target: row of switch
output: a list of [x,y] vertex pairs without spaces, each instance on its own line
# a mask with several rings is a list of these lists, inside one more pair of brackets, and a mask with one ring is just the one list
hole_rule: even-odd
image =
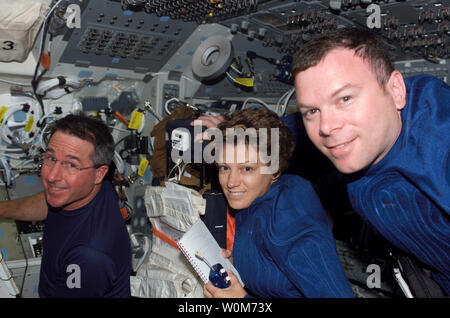
[[125,58],[132,55],[136,58],[142,57],[150,53],[153,49],[157,48],[160,50],[154,54],[158,55],[163,55],[172,47],[175,41],[174,39],[166,39],[164,44],[161,37],[140,36],[135,34],[122,32],[114,32],[110,30],[104,30],[102,31],[95,28],[87,30],[86,34],[80,42],[79,47],[83,53],[87,54],[92,52],[98,55],[107,54],[112,57],[118,57]]
[[168,16],[173,19],[181,19],[185,21],[197,21],[198,23],[202,23],[206,21],[210,22],[227,17],[233,17],[248,13],[256,10],[257,0],[248,0],[244,1],[240,0],[226,0],[228,1],[218,0],[199,1],[195,0],[181,0],[177,1],[167,0],[147,0],[145,1],[124,1],[125,6],[122,6],[123,10],[129,7],[143,6],[145,11],[145,12],[159,16]]

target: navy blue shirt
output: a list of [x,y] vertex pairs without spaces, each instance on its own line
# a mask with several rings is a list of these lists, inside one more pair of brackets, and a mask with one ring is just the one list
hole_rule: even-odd
[[413,254],[432,269],[432,276],[445,292],[450,296],[450,221],[449,217],[450,207],[450,87],[437,78],[427,75],[421,75],[405,79],[407,91],[406,106],[401,112],[402,122],[402,129],[399,137],[390,152],[378,163],[366,171],[364,176],[348,185],[349,198],[356,212],[383,236],[400,249]]
[[233,251],[234,264],[247,288],[252,296],[281,298],[302,297],[354,297],[349,283],[338,257],[330,225],[323,208],[310,183],[299,176],[289,175],[282,175],[271,187],[267,193],[253,201],[249,208],[237,211],[236,218],[236,230]]
[[68,211],[54,208],[49,206],[44,230],[43,249],[39,287],[39,294],[41,298],[52,297],[76,297],[87,298],[130,297],[131,252],[130,241],[126,226],[120,212],[117,195],[109,181],[104,181],[100,190],[92,201],[79,209]]

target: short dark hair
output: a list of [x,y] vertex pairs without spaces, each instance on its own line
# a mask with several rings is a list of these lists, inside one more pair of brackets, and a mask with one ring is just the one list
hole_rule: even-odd
[[353,50],[355,54],[368,62],[377,78],[377,80],[383,88],[387,82],[394,68],[388,53],[388,48],[378,35],[367,29],[347,28],[343,28],[330,31],[319,37],[313,39],[306,43],[297,53],[294,58],[291,71],[293,76],[307,69],[316,65],[331,51],[338,48],[343,48]]
[[60,131],[77,137],[93,144],[94,148],[94,154],[92,160],[94,165],[97,167],[104,165],[108,165],[111,163],[114,153],[115,146],[114,141],[109,129],[103,121],[81,114],[70,114],[49,124],[49,141],[55,132]]
[[[267,153],[270,157],[272,151],[271,138],[271,128],[279,128],[279,138],[278,142],[279,150],[279,169],[277,173],[282,173],[288,168],[290,159],[295,147],[295,143],[292,138],[290,130],[282,120],[273,112],[264,108],[253,109],[249,108],[249,109],[238,110],[234,112],[218,125],[218,129],[222,132],[224,144],[227,140],[226,132],[227,128],[242,128],[244,131],[251,128],[255,129],[259,139],[259,128],[266,128],[267,134]],[[247,139],[244,141],[248,144],[249,140]]]

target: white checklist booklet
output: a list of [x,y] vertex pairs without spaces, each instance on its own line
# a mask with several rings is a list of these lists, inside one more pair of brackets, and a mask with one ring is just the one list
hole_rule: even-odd
[[[210,268],[207,263],[213,266],[219,262],[225,270],[231,269],[238,278],[243,287],[244,285],[241,279],[238,272],[229,260],[222,257],[221,253],[221,249],[216,241],[202,220],[198,220],[181,238],[177,243],[183,253],[199,275],[202,280],[205,284],[209,281]],[[204,261],[196,256],[197,253],[201,255],[207,262]]]

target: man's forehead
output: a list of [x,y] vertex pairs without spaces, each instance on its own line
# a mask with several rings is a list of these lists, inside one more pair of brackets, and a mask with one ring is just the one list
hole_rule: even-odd
[[359,64],[360,63],[369,65],[367,61],[355,50],[343,47],[336,47],[327,52],[315,66],[327,63],[336,63],[347,61],[345,62],[351,61],[351,63],[355,63]]
[[[365,77],[369,74],[374,75],[370,63],[365,59],[360,56],[353,50],[345,48],[335,48],[325,55],[319,63],[297,74],[296,77],[295,82],[297,97],[299,97],[299,91],[303,88],[310,88],[312,84],[314,87],[318,85],[324,86],[326,84],[325,88],[334,89],[330,86],[333,84],[340,86],[335,89],[341,88],[344,85],[357,84],[358,80],[355,76]],[[347,83],[342,83],[343,81]]]
[[90,142],[72,134],[57,130],[51,137],[47,147],[47,150],[54,152],[57,151],[64,151],[69,155],[75,157],[81,158],[84,156],[90,157],[94,152],[94,145]]

